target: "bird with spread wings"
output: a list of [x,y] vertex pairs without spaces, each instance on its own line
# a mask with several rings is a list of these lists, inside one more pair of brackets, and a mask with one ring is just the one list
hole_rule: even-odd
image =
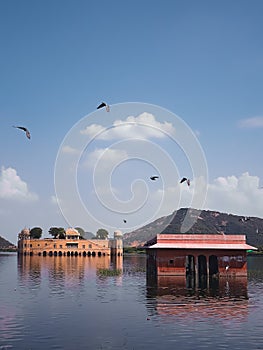
[[190,179],[188,179],[185,177],[183,177],[180,182],[180,183],[184,183],[182,182],[186,181],[188,186],[190,186]]
[[30,139],[31,137],[29,130],[25,127],[19,126],[14,126],[12,127],[20,129],[24,131],[25,131],[27,138]]
[[110,106],[104,102],[103,102],[96,108],[99,109],[104,108],[105,107],[107,112],[111,111],[110,110]]

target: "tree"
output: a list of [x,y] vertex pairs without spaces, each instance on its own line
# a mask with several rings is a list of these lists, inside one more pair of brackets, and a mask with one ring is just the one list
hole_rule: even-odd
[[99,229],[96,234],[96,238],[99,239],[107,239],[109,234],[107,230],[103,229]]
[[79,232],[80,236],[80,238],[84,239],[85,235],[85,232],[83,228],[79,227],[75,227],[75,229]]
[[31,229],[30,232],[30,238],[35,239],[37,239],[41,238],[42,234],[42,228],[38,227],[35,227]]
[[51,227],[49,230],[49,234],[53,236],[55,238],[64,239],[65,237],[65,232],[64,228],[60,227],[59,228],[57,227]]

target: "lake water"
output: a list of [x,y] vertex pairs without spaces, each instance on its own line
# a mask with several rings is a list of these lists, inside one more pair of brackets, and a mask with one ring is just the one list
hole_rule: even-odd
[[[146,277],[146,256],[125,256],[123,261],[111,262],[106,258],[80,257],[24,257],[19,259],[16,254],[1,253],[0,258],[0,349],[154,349],[263,349],[263,257],[248,257],[248,279],[241,281],[226,277],[219,285],[200,291],[189,290],[175,280],[162,280],[156,284]],[[118,276],[101,276],[99,268],[120,268],[124,271]]]

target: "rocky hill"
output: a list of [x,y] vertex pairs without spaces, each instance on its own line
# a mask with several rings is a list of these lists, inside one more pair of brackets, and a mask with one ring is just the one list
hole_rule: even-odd
[[13,251],[13,250],[15,251],[16,250],[16,246],[11,243],[2,237],[0,235],[0,251],[6,251],[10,250]]
[[131,246],[139,247],[144,245],[144,243],[153,238],[156,234],[161,233],[169,234],[176,233],[181,233],[181,227],[186,215],[195,221],[194,225],[185,233],[192,234],[245,234],[247,238],[247,243],[254,246],[263,248],[263,219],[255,217],[248,217],[222,213],[216,211],[202,210],[201,212],[195,209],[187,208],[181,208],[170,215],[160,218],[149,224],[143,227],[128,233],[124,234],[124,247]]

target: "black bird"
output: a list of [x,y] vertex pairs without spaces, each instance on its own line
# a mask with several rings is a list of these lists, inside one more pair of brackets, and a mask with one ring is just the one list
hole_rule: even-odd
[[103,102],[96,108],[99,109],[105,107],[107,112],[111,111],[110,110],[110,106],[104,102]]
[[124,218],[123,221],[125,224],[127,222]]
[[188,186],[190,186],[190,179],[188,179],[185,177],[183,177],[180,182],[180,183],[184,183],[182,182],[186,181]]
[[26,132],[26,135],[29,140],[31,137],[29,130],[25,127],[19,126],[14,126],[12,127],[20,129]]
[[160,177],[158,176],[151,176],[150,179],[154,181]]

